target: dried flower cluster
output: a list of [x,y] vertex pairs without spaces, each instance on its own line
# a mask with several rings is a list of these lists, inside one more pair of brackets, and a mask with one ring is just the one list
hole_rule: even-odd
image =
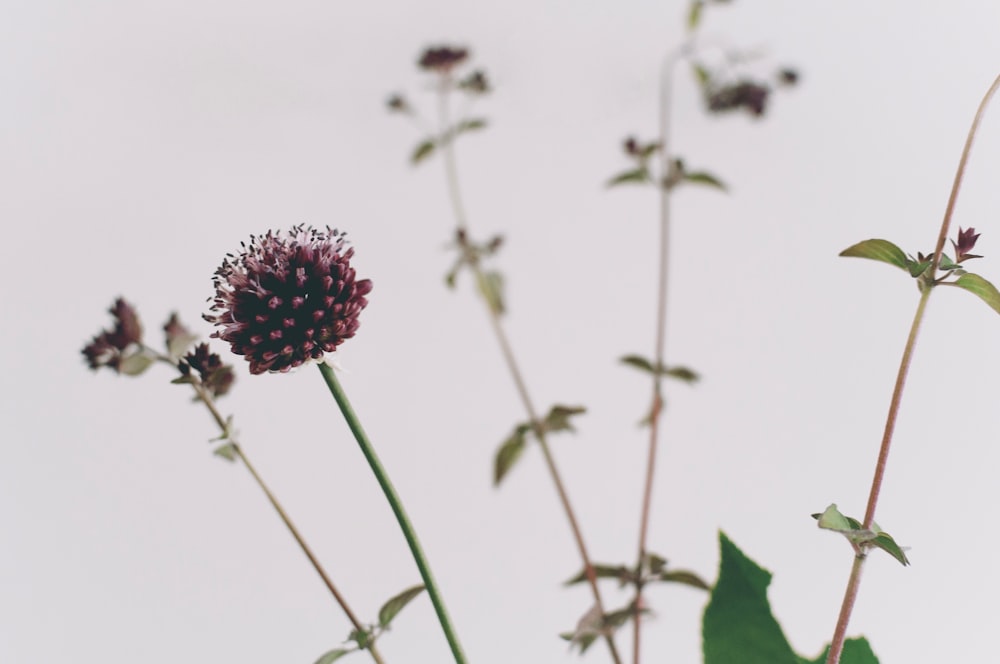
[[115,320],[114,329],[103,331],[81,350],[90,368],[96,370],[103,366],[121,372],[122,361],[127,352],[138,348],[142,342],[142,328],[134,308],[122,298],[118,297],[109,311]]
[[248,359],[251,373],[285,372],[310,360],[318,360],[354,335],[359,325],[359,313],[368,304],[365,296],[373,289],[371,280],[356,280],[355,271],[349,264],[354,250],[346,247],[344,236],[336,230],[296,226],[285,237],[279,232],[268,232],[265,236],[253,237],[238,256],[229,256],[217,270],[214,282],[216,293],[211,310],[217,313],[205,315],[205,319],[221,328],[211,335],[230,344],[232,351]]

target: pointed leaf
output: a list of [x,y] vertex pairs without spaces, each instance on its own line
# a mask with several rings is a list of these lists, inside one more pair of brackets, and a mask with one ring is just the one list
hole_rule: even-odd
[[416,165],[431,155],[434,151],[437,145],[435,139],[426,139],[415,147],[412,153],[410,159],[412,165]]
[[330,664],[345,655],[354,651],[346,649],[339,648],[337,649],[331,650],[321,656],[314,664]]
[[526,435],[531,429],[530,425],[522,424],[517,426],[511,436],[503,442],[495,457],[494,470],[494,486],[498,486],[507,474],[522,455],[526,445]]
[[503,314],[505,310],[503,299],[503,276],[498,272],[485,272],[479,271],[477,274],[477,283],[480,293],[484,298],[493,313],[499,316]]
[[620,358],[620,362],[644,371],[651,373],[656,373],[652,362],[638,355],[629,355]]
[[[852,639],[846,639],[844,645],[840,660],[840,664],[879,664],[879,661],[873,652],[867,640],[863,638],[856,638]],[[829,645],[820,656],[814,660],[810,660],[805,658],[800,658],[801,664],[825,664],[829,653]]]
[[685,182],[713,187],[722,191],[727,191],[727,186],[718,178],[712,174],[707,172],[692,172],[683,174],[682,179]]
[[831,504],[821,515],[813,515],[818,521],[818,528],[827,529],[841,532],[852,529],[847,517],[840,512],[835,504]]
[[457,135],[466,132],[480,130],[486,127],[488,123],[486,119],[480,118],[464,119],[456,125],[453,131],[453,135]]
[[387,601],[380,609],[378,614],[379,626],[384,628],[389,625],[395,616],[413,599],[417,596],[425,589],[424,585],[420,584],[407,589]]
[[767,588],[771,580],[771,574],[757,565],[743,554],[725,535],[719,532],[721,558],[719,575],[703,617],[703,642],[704,664],[801,664],[799,658],[792,650],[771,612],[767,597]]
[[610,179],[606,186],[611,187],[622,184],[629,183],[644,183],[650,181],[650,175],[648,169],[643,166],[637,169],[623,172]]
[[694,371],[685,367],[677,366],[661,371],[662,375],[680,380],[684,382],[692,384],[697,382],[701,376]]
[[705,67],[697,63],[693,64],[693,69],[696,80],[701,88],[705,90],[711,81],[711,74]]
[[906,268],[912,277],[917,278],[924,274],[930,267],[933,261],[927,260],[920,261],[909,259],[907,261]]
[[677,570],[673,571],[664,571],[659,574],[657,580],[667,582],[679,583],[704,590],[711,590],[711,586],[698,575],[694,572],[682,570]]
[[575,431],[570,421],[570,417],[587,412],[586,408],[581,406],[573,407],[559,405],[555,405],[550,410],[543,421],[542,426],[546,432],[571,431]]
[[959,277],[953,284],[978,296],[994,310],[1000,313],[1000,291],[989,281],[976,274],[970,273],[966,273]]
[[237,457],[235,447],[233,443],[226,443],[213,450],[213,454],[231,462],[235,462]]
[[848,257],[860,257],[885,262],[905,270],[907,269],[908,260],[904,252],[897,246],[891,242],[881,239],[871,239],[856,244],[843,251],[838,255]]
[[907,567],[910,563],[904,551],[887,532],[879,532],[876,538],[870,541],[872,545],[885,551],[895,558],[898,562]]
[[[611,578],[619,580],[623,585],[631,580],[631,572],[626,566],[622,565],[593,564],[593,569],[597,578]],[[564,582],[564,585],[568,586],[587,581],[586,570],[581,570],[577,575]]]

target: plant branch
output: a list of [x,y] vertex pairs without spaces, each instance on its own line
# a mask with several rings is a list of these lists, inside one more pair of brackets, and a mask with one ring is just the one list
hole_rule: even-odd
[[[355,629],[364,632],[365,627],[356,616],[323,567],[281,504],[252,464],[239,443],[233,438],[229,442],[236,456],[240,459],[275,510],[332,595]],[[209,412],[223,434],[228,433],[228,426],[226,421],[218,410],[211,396],[200,383],[191,383],[197,396]],[[366,648],[376,664],[386,664],[373,641]],[[159,358],[176,367],[172,361],[165,357]]]
[[[870,529],[874,522],[876,509],[883,483],[890,448],[906,378],[910,367],[918,333],[930,294],[936,284],[935,280],[948,232],[974,139],[989,102],[1000,87],[1000,76],[998,76],[987,91],[979,105],[964,146],[944,215],[928,277],[923,286],[920,299],[905,346],[890,404],[862,528]],[[847,628],[860,585],[861,573],[865,558],[864,553],[858,553],[854,562],[826,664],[838,664],[842,653]]]
[[[487,309],[491,326],[520,398],[532,425],[544,457],[545,463],[570,527],[596,605],[603,618],[606,614],[595,571],[576,515],[547,440],[544,429],[530,396],[521,370],[516,359],[500,318],[500,313],[487,303]],[[443,152],[448,192],[456,222],[457,236],[461,245],[460,250],[471,257],[469,264],[477,283],[483,283],[484,276],[477,255],[468,247],[467,220],[459,186],[452,140],[444,141]],[[450,81],[444,77],[439,92],[439,110],[442,136],[450,130],[449,108]],[[615,664],[621,664],[622,660],[612,634],[603,634]]]
[[456,663],[466,664],[466,659],[423,550],[417,537],[415,530],[387,473],[380,461],[370,440],[364,430],[333,370],[329,365],[324,362],[318,364],[321,374],[362,451],[387,499],[408,544]]

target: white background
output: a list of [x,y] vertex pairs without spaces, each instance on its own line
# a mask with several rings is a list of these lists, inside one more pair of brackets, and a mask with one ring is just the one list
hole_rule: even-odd
[[[552,440],[596,561],[633,562],[646,434],[634,425],[648,403],[648,381],[615,361],[626,353],[652,354],[657,201],[653,189],[603,189],[607,177],[626,167],[621,139],[655,134],[658,63],[683,37],[684,2],[543,0],[386,2],[217,0],[195,3],[5,0],[0,6],[0,197],[4,370],[0,379],[0,661],[21,664],[60,662],[307,664],[346,637],[349,626],[244,469],[210,456],[211,422],[163,367],[137,380],[87,372],[78,351],[110,319],[104,311],[119,294],[136,303],[152,342],[172,309],[201,333],[213,269],[250,234],[306,222],[350,231],[359,274],[376,282],[359,334],[339,352],[343,381],[412,514],[472,662],[577,662],[559,638],[590,605],[587,588],[559,586],[581,566],[537,450],[531,449],[499,492],[490,485],[492,453],[523,413],[468,280],[451,293],[441,283],[451,258],[443,249],[453,229],[440,160],[412,170],[405,157],[421,135],[382,108],[387,93],[398,89],[429,111],[433,101],[413,63],[424,46],[444,41],[469,45],[496,88],[478,107],[493,125],[459,142],[459,162],[474,234],[507,236],[499,263],[508,276],[509,330],[536,401],[587,405],[577,434]],[[861,517],[894,376],[918,293],[905,274],[876,263],[836,258],[841,249],[867,237],[887,237],[911,252],[932,250],[963,140],[979,99],[1000,69],[1000,4],[980,2],[798,2],[773,0],[714,9],[706,16],[705,37],[767,50],[754,72],[791,63],[804,74],[800,88],[777,95],[766,119],[705,117],[689,76],[679,76],[674,145],[690,165],[712,169],[732,185],[731,196],[691,187],[676,196],[668,357],[705,375],[696,388],[671,384],[649,545],[676,565],[715,579],[718,528],[775,575],[771,603],[795,649],[813,656],[831,636],[852,556],[847,546],[808,517],[831,502]],[[872,555],[850,632],[867,634],[882,662],[986,661],[995,651],[997,568],[994,564],[1000,319],[969,293],[944,288],[931,299],[901,417],[877,520],[911,550],[912,567]],[[247,452],[280,496],[358,613],[372,620],[382,600],[419,580],[394,520],[314,367],[286,375],[250,377],[241,365],[238,383],[222,409],[235,415]],[[1000,106],[984,123],[954,221],[981,230],[979,273],[1000,280]],[[645,662],[698,662],[703,593],[665,585],[648,593],[657,615],[644,632]],[[425,596],[403,612],[381,646],[388,662],[446,662],[450,658]],[[609,606],[630,599],[608,584]],[[586,661],[609,661],[599,643]]]

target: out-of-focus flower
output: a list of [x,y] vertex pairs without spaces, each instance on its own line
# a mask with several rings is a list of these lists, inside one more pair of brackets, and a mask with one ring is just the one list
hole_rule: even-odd
[[122,360],[127,351],[138,349],[142,342],[142,328],[134,308],[120,296],[109,310],[115,321],[113,329],[103,331],[95,337],[82,351],[90,368],[96,370],[104,365],[120,373]]
[[456,66],[464,62],[468,57],[469,53],[468,49],[458,47],[444,46],[426,48],[418,61],[419,67],[426,70],[442,73],[448,73]]
[[473,94],[487,94],[491,89],[487,78],[484,71],[480,70],[475,70],[459,82],[459,88]]
[[170,358],[176,360],[182,356],[193,343],[197,340],[197,336],[192,333],[188,328],[181,323],[178,316],[174,311],[163,327],[167,351]]
[[707,98],[709,111],[721,112],[743,108],[755,116],[763,116],[771,89],[767,86],[749,81],[743,81],[716,89],[709,94]]
[[312,359],[318,360],[354,335],[359,325],[358,315],[367,304],[365,296],[373,289],[371,280],[357,280],[349,261],[355,251],[347,246],[343,234],[328,228],[324,231],[301,225],[293,228],[285,238],[279,231],[252,238],[237,256],[229,255],[217,271],[214,280],[216,292],[210,314],[205,314],[205,319],[221,328],[211,335],[230,344],[232,351],[248,359],[251,373],[285,372]]
[[974,248],[980,234],[975,232],[975,228],[970,228],[963,230],[959,227],[958,238],[957,242],[951,241],[956,253],[956,262],[961,262],[965,260],[976,258],[981,258],[981,256],[970,253]]
[[203,387],[214,397],[220,397],[228,393],[235,379],[232,367],[223,363],[218,355],[209,351],[207,343],[201,343],[185,356],[178,364],[178,368],[182,375],[189,376],[192,369],[198,373]]

